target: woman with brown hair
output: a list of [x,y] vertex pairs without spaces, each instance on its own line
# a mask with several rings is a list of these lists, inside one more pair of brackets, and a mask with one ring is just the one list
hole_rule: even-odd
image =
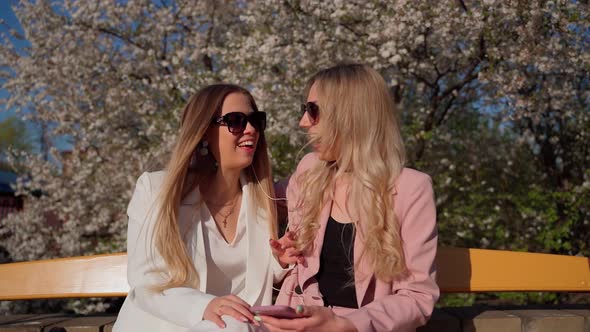
[[274,193],[265,137],[266,115],[258,110],[253,98],[247,90],[235,85],[219,84],[205,87],[190,99],[183,112],[179,136],[165,171],[145,173],[139,178],[127,212],[129,217],[128,234],[128,278],[130,290],[114,327],[114,331],[202,331],[223,328],[230,330],[253,329],[257,324],[249,310],[250,305],[271,304],[273,283],[280,281],[287,271],[283,267],[296,261],[298,252],[289,247],[292,242],[289,238],[281,238],[282,250],[277,244],[276,208],[273,201]]

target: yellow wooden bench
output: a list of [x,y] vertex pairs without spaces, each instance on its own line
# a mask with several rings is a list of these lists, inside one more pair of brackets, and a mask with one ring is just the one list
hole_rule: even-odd
[[[532,291],[590,292],[590,259],[585,257],[493,250],[458,248],[440,248],[437,257],[437,280],[442,293]],[[125,253],[116,254],[85,256],[4,264],[0,264],[0,300],[35,299],[101,297],[125,296],[129,288],[126,277],[127,257]]]
[[[540,291],[590,292],[590,263],[588,258],[507,251],[455,248],[440,248],[437,257],[438,274],[437,281],[443,293],[468,292]],[[125,253],[87,256],[5,264],[0,264],[0,300],[20,300],[63,298],[105,297],[125,296],[129,289],[126,277],[127,257]],[[448,308],[436,309],[427,325],[419,328],[417,332],[465,332],[498,331],[505,332],[560,331],[590,332],[590,310],[570,306],[549,310],[496,310],[488,308]],[[111,332],[116,316],[112,314],[93,316],[80,316],[56,313],[45,315],[24,315],[0,316],[0,331],[22,331]]]

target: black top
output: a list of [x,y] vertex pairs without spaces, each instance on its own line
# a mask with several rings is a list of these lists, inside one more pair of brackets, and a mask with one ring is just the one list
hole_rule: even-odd
[[352,308],[358,308],[354,284],[354,225],[351,223],[346,224],[337,222],[330,216],[327,225],[320,257],[320,269],[316,276],[325,306],[336,306]]

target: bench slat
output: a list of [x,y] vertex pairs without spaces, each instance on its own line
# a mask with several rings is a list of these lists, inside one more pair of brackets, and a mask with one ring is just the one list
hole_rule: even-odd
[[29,318],[23,318],[7,323],[0,324],[0,332],[17,332],[15,331],[24,332],[37,332],[48,331],[46,328],[51,325],[57,323],[66,321],[71,319],[71,317],[65,314],[47,314],[45,315],[35,315]]
[[5,264],[0,264],[0,300],[34,299],[96,297],[104,297],[125,296],[129,289],[126,276],[127,256],[124,252],[118,254],[85,256]]
[[448,293],[461,292],[491,292],[514,291],[549,291],[590,292],[590,260],[585,257],[496,250],[456,248],[439,248],[437,256],[437,280],[442,292]]
[[61,322],[48,326],[47,330],[51,331],[52,328],[60,328],[68,332],[102,332],[106,325],[113,325],[116,319],[116,316],[86,316],[84,317],[77,317]]
[[[538,291],[590,292],[590,260],[585,257],[480,249],[456,248],[439,248],[437,256],[437,281],[442,293],[467,292]],[[126,276],[127,258],[125,253],[118,254],[87,256],[6,264],[0,264],[0,300],[66,298],[125,296],[129,289]]]

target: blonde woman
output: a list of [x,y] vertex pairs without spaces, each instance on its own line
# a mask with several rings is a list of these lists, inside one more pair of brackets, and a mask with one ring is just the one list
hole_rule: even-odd
[[[253,98],[247,90],[235,85],[219,84],[203,88],[190,99],[183,112],[179,137],[165,171],[145,173],[138,179],[134,194],[128,207],[128,279],[130,290],[114,327],[114,331],[208,331],[223,328],[227,331],[255,329],[257,324],[249,310],[250,305],[271,304],[273,283],[280,281],[287,272],[282,267],[296,261],[297,251],[291,249],[271,249],[269,241],[277,248],[276,209],[272,198],[274,194],[264,132],[266,121],[265,113],[258,111]],[[283,237],[280,242],[287,248],[293,242]]]
[[437,243],[435,202],[430,178],[426,174],[404,167],[404,149],[393,101],[383,78],[374,70],[364,65],[351,64],[333,67],[319,72],[311,78],[305,92],[306,102],[302,107],[301,127],[307,130],[310,144],[315,151],[304,157],[290,181],[287,190],[290,228],[296,232],[298,246],[303,252],[306,264],[299,264],[285,279],[276,303],[296,308],[301,317],[289,320],[265,316],[255,317],[272,331],[412,331],[427,321],[439,296],[434,265]]

